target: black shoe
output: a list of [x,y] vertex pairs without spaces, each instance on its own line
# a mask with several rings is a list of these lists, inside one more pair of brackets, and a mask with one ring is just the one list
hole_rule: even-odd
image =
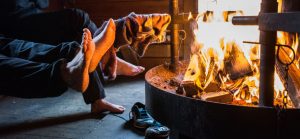
[[153,125],[154,121],[154,120],[147,112],[145,108],[145,105],[139,102],[137,102],[132,106],[131,111],[131,113],[132,115],[130,119],[133,121],[133,126],[139,129],[140,129],[144,130]]
[[162,125],[158,122],[154,122],[152,126],[146,129],[145,134],[145,139],[165,139],[169,136],[170,130],[168,127]]

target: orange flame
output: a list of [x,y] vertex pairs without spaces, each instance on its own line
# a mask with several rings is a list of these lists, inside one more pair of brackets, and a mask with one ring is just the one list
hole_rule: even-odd
[[[244,0],[219,0],[215,1],[211,0],[198,0],[199,6],[198,4],[199,13],[203,13],[197,17],[197,28],[193,28],[193,32],[195,37],[195,46],[192,46],[192,54],[187,72],[185,73],[184,80],[191,81],[195,81],[198,87],[205,92],[205,88],[213,81],[211,72],[212,68],[223,74],[215,74],[221,82],[221,89],[227,91],[233,92],[234,100],[242,100],[248,103],[258,103],[259,91],[259,54],[260,56],[259,45],[248,44],[244,44],[243,41],[250,41],[259,42],[259,31],[257,26],[234,26],[231,22],[232,17],[238,15],[258,15],[259,13],[261,0],[252,0],[246,4]],[[224,59],[230,57],[232,54],[232,47],[233,45],[242,50],[242,54],[250,64],[253,74],[242,77],[235,80],[231,79],[229,74],[224,73],[225,68]],[[275,95],[278,99],[283,95],[279,93],[285,89],[277,73],[275,73]],[[294,50],[298,50],[298,33],[292,40]],[[284,38],[277,41],[282,44],[289,43],[289,39],[285,38],[283,34],[279,33],[279,38],[283,37]],[[300,57],[296,60],[300,61]]]

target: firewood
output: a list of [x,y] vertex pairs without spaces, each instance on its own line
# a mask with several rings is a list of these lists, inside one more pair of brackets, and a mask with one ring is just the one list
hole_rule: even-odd
[[194,81],[183,81],[181,84],[183,87],[184,92],[186,96],[190,97],[194,97],[193,96],[198,94],[198,88],[195,83]]
[[220,91],[220,86],[221,86],[219,82],[213,81],[209,83],[204,90],[206,92],[211,92]]
[[[288,80],[284,80],[286,79],[284,78],[286,73],[283,65],[276,61],[276,66],[275,64],[276,70],[277,72],[281,80],[281,81],[289,83],[288,84],[288,95],[290,98],[292,102],[292,105],[297,108],[300,108],[300,80],[299,75],[300,77],[300,71],[297,67],[296,64],[291,64],[289,67],[288,76]],[[281,58],[286,60],[290,58],[289,57],[286,53],[285,55],[280,55],[282,56]]]
[[230,79],[235,80],[248,75],[252,75],[253,71],[252,72],[251,66],[248,61],[244,55],[244,54],[240,49],[238,45],[234,43],[228,43],[226,46],[226,50],[224,60],[224,69],[227,74],[229,74]]
[[201,99],[205,101],[219,102],[222,103],[228,103],[233,101],[233,95],[231,93],[223,91],[219,91],[221,92],[212,92],[204,93],[201,95]]
[[197,80],[199,81],[198,85],[199,88],[203,88],[205,85],[205,81],[206,77],[205,73],[207,64],[207,61],[205,57],[201,51],[199,53],[193,54],[190,60],[190,62],[186,72],[185,71],[184,79],[182,80],[187,81],[191,81],[195,82]]
[[184,89],[181,83],[181,80],[180,80],[176,78],[173,78],[169,80],[168,83],[170,86],[175,86],[176,87],[176,91],[174,91],[178,94],[184,94]]
[[207,92],[215,92],[220,90],[221,83],[218,78],[218,65],[217,67],[215,59],[211,57],[211,58],[208,70],[205,81],[204,91]]
[[243,86],[235,96],[237,98],[239,98],[243,100],[249,100],[251,97],[250,90],[249,92],[249,88],[246,84],[245,86]]

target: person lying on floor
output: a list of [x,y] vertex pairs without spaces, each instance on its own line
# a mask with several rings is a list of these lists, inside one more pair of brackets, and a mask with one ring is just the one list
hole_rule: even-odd
[[[97,28],[95,24],[90,19],[87,13],[78,9],[66,9],[54,12],[44,12],[40,9],[48,6],[48,0],[5,0],[0,2],[1,12],[0,17],[5,20],[0,22],[0,33],[4,34],[7,38],[1,37],[0,44],[2,48],[1,53],[10,53],[8,54],[2,54],[7,57],[0,60],[0,69],[7,72],[1,72],[8,76],[14,73],[8,73],[6,68],[15,68],[13,64],[6,67],[6,58],[15,59],[23,58],[32,62],[38,62],[47,63],[51,65],[58,59],[54,56],[61,54],[60,58],[64,58],[70,61],[73,57],[72,52],[81,42],[83,28],[88,28],[95,39],[106,34],[104,30],[109,22],[105,22],[101,28]],[[122,113],[126,108],[106,101],[105,96],[102,79],[102,74],[109,77],[112,80],[116,78],[116,75],[121,75],[134,76],[144,71],[143,67],[133,65],[117,57],[115,48],[119,48],[122,46],[129,46],[141,56],[146,51],[148,44],[155,40],[161,40],[162,32],[164,32],[170,21],[169,15],[163,14],[156,14],[140,15],[132,13],[127,16],[113,21],[115,25],[115,39],[112,47],[105,52],[101,59],[101,63],[93,61],[93,67],[97,68],[97,72],[90,69],[89,78],[89,83],[87,88],[83,94],[84,99],[87,104],[91,104],[91,111],[97,113],[106,110],[111,112]],[[36,72],[39,74],[43,73],[46,78],[34,79],[35,73],[27,74],[33,72],[27,67],[21,67],[26,69],[22,76],[27,76],[21,80],[26,80],[32,78],[29,82],[22,81],[18,81],[13,84],[6,84],[0,85],[0,93],[5,92],[6,95],[16,96],[28,98],[40,97],[57,96],[65,89],[60,90],[59,93],[55,93],[60,88],[49,88],[43,86],[39,80],[47,79],[52,77],[54,72],[48,73],[40,72]],[[5,82],[6,79],[2,78],[0,83]],[[54,95],[47,94],[54,90]],[[37,88],[30,89],[33,85]],[[20,82],[25,84],[16,85]],[[8,52],[12,50],[15,54]],[[6,6],[12,3],[15,5]],[[8,92],[18,92],[16,93],[6,93]]]

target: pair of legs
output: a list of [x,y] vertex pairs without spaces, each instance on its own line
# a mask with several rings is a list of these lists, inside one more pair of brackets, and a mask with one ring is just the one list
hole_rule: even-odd
[[13,39],[1,37],[0,40],[0,92],[5,95],[29,98],[59,96],[69,87],[82,92],[86,103],[92,103],[92,112],[100,112],[106,110],[114,112],[123,112],[124,108],[118,105],[112,104],[104,100],[104,90],[97,73],[92,69],[96,68],[91,66],[91,61],[99,62],[104,53],[111,47],[114,40],[115,28],[113,20],[107,26],[103,33],[93,40],[91,36],[92,36],[88,29],[84,30],[83,40],[80,46],[77,42],[63,43],[56,46]]
[[[0,24],[2,27],[0,31],[8,37],[14,38],[41,43],[49,44],[53,45],[57,45],[63,42],[68,42],[75,41],[81,44],[82,35],[82,31],[85,27],[89,29],[93,36],[97,29],[98,29],[94,22],[90,19],[87,13],[79,9],[67,9],[59,11],[44,13],[43,12],[31,14],[27,16],[14,16],[5,21],[2,21]],[[133,65],[119,58],[117,58],[118,65],[117,70],[117,75],[134,76],[144,71],[144,67]]]
[[[92,35],[89,29],[84,28],[84,33],[81,45],[83,49],[69,62],[61,65],[61,71],[63,79],[68,85],[68,86],[77,90],[78,91],[85,92],[88,86],[94,86],[89,84],[89,74],[95,71],[95,70],[103,56],[112,46],[115,38],[115,32],[116,28],[114,23],[112,19],[110,19],[104,30],[92,40]],[[96,113],[108,110],[108,111],[120,113],[126,109],[122,106],[110,103],[100,98],[92,102],[91,111],[94,113]]]
[[[95,24],[91,21],[86,13],[77,9],[69,9],[50,13],[43,13],[35,14],[24,17],[17,17],[7,24],[3,32],[8,36],[12,38],[18,38],[26,40],[44,43],[51,44],[51,49],[55,49],[54,46],[60,48],[59,43],[64,42],[75,41],[79,43],[81,42],[83,28],[88,28],[91,32],[93,34],[97,28]],[[87,67],[89,51],[83,47],[79,54],[77,54],[73,60],[71,55],[69,61],[60,68],[63,72],[71,74],[63,74],[63,80],[68,83],[69,86],[73,87],[77,90],[83,89],[88,86],[83,95],[84,99],[87,104],[92,103],[92,112],[99,112],[104,110],[108,110],[114,112],[123,112],[125,108],[108,102],[104,100],[105,95],[103,86],[100,80],[97,72],[89,72],[89,76],[87,76],[85,68]],[[53,61],[40,61],[38,60],[33,62],[39,65],[46,65],[49,67],[49,71],[45,72],[46,77],[41,77],[43,81],[39,82],[37,79],[33,80],[27,84],[19,83],[21,84],[30,86],[34,85],[39,86],[27,92],[37,92],[33,94],[24,94],[20,97],[39,97],[56,96],[65,91],[63,87],[59,87],[63,89],[55,89],[51,93],[51,89],[56,87],[49,87],[45,93],[46,88],[41,86],[50,85],[43,80],[51,77],[47,76],[54,74],[53,70],[57,71],[56,66],[61,64],[55,64],[62,62],[51,60]],[[118,58],[117,74],[122,75],[133,76],[143,71],[143,68],[131,64]],[[4,58],[15,59],[21,59],[27,62],[31,63],[34,58],[22,57],[13,57],[9,56]],[[80,82],[73,82],[72,76],[73,77],[80,75]],[[82,45],[90,46],[92,43],[84,41]],[[39,47],[39,50],[44,47],[41,51],[48,48],[44,45]],[[8,94],[6,95],[20,96],[19,92],[18,94]],[[2,86],[1,88],[11,88],[11,86]],[[81,58],[84,57],[85,61],[80,61]],[[57,59],[66,57],[56,57]],[[53,86],[58,86],[60,85],[53,84]],[[33,52],[36,56],[37,52]],[[39,63],[34,62],[42,62],[43,64]],[[79,71],[78,68],[83,68]],[[96,40],[93,41],[97,44]],[[86,39],[90,41],[90,38]],[[20,90],[14,90],[17,92]],[[54,77],[59,77],[55,75]],[[44,85],[40,83],[45,83]]]

